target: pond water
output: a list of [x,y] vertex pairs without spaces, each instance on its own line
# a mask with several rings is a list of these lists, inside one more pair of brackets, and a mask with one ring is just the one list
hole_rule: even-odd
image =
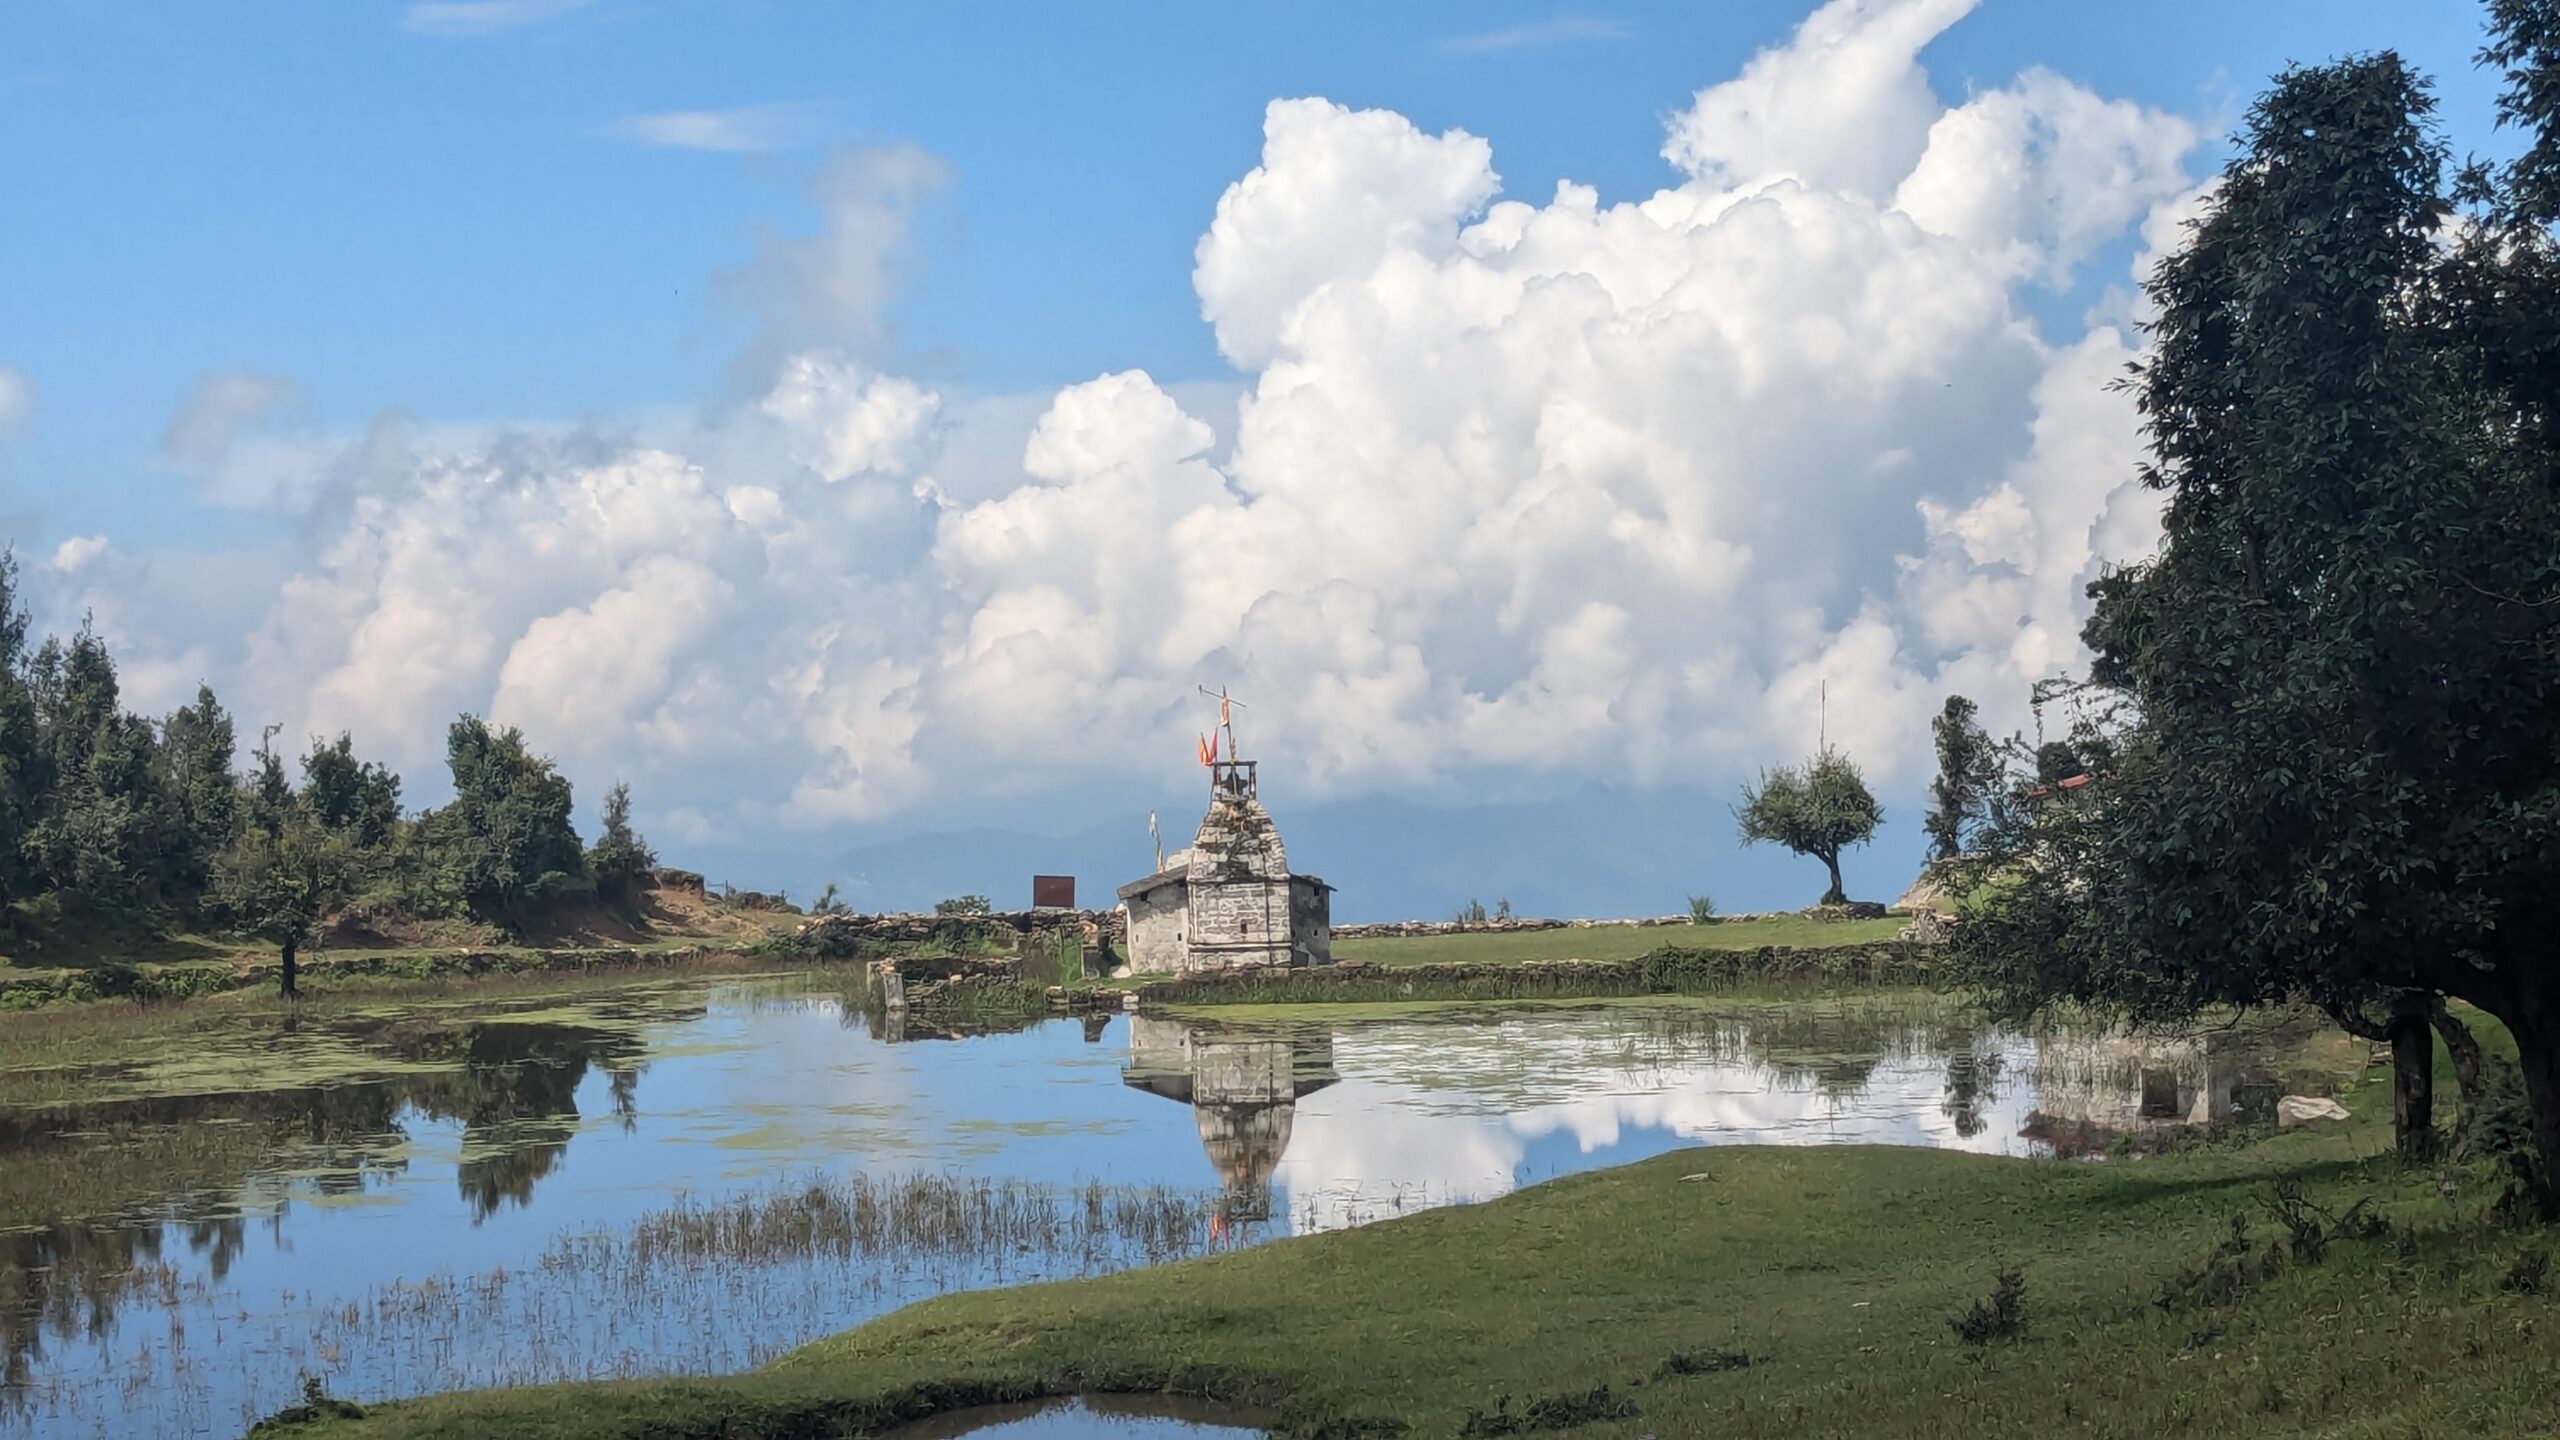
[[2352,1067],[2335,1056],[2292,1057],[2279,1075],[2261,1050],[2195,1040],[2158,1044],[2014,1034],[1978,1026],[1927,996],[1644,1002],[1212,1020],[1100,1015],[959,1038],[884,1031],[813,977],[635,985],[561,1001],[450,1005],[197,1037],[159,1067],[82,1078],[79,1104],[0,1108],[0,1171],[45,1178],[60,1218],[0,1231],[0,1436],[230,1435],[294,1399],[306,1374],[358,1401],[493,1383],[749,1368],[805,1341],[944,1290],[1106,1271],[1503,1194],[1528,1183],[1701,1143],[1893,1143],[2014,1154],[2076,1153],[2152,1125],[2246,1118]]

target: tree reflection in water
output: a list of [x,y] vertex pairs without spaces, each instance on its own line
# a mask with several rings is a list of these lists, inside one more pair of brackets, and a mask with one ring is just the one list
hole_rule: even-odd
[[[170,1305],[225,1280],[245,1241],[246,1218],[263,1213],[275,1220],[296,1185],[324,1199],[359,1195],[375,1180],[405,1168],[412,1123],[459,1121],[463,1128],[456,1184],[476,1220],[529,1201],[536,1184],[558,1166],[580,1120],[575,1096],[592,1068],[606,1072],[613,1112],[632,1124],[642,1066],[640,1041],[627,1030],[498,1021],[381,1038],[406,1074],[353,1084],[48,1107],[0,1119],[0,1164],[50,1178],[45,1190],[0,1218],[0,1410],[22,1403],[48,1343],[106,1340],[121,1309],[137,1303]],[[140,1176],[148,1191],[118,1193],[125,1150],[169,1151],[172,1167]],[[194,1256],[193,1279],[171,1261],[181,1253]]]

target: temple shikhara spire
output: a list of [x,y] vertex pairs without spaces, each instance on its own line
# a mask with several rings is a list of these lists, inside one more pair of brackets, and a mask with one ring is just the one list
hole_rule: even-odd
[[1259,801],[1257,762],[1240,756],[1233,713],[1245,706],[1222,687],[1200,692],[1217,701],[1216,724],[1198,739],[1197,753],[1210,781],[1211,803],[1189,848],[1158,858],[1157,871],[1118,890],[1127,917],[1131,965],[1139,973],[1331,964],[1330,886],[1314,876],[1291,874],[1277,828]]

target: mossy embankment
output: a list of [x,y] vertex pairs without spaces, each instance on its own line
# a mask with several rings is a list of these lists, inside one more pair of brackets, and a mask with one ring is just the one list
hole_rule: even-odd
[[[313,989],[355,983],[461,982],[497,976],[636,972],[653,968],[717,970],[755,963],[760,951],[753,943],[672,936],[641,944],[573,948],[497,947],[341,951],[307,958],[300,964],[302,984]],[[78,968],[0,969],[0,1011],[107,1000],[178,1001],[247,990],[269,990],[277,985],[279,964],[272,952],[233,952],[209,959],[161,963],[101,963]]]
[[[2560,1350],[2549,1235],[2491,1219],[2492,1180],[2388,1159],[2388,1084],[2376,1073],[2348,1093],[2353,1122],[2106,1164],[2013,1160],[1918,1149],[1711,1147],[1544,1184],[1503,1199],[1101,1279],[946,1296],[805,1348],[766,1369],[731,1378],[542,1387],[435,1397],[291,1428],[292,1435],[642,1437],[859,1435],[923,1412],[1083,1389],[1168,1390],[1272,1407],[1285,1434],[1436,1436],[1522,1433],[1532,1415],[1579,1436],[1885,1437],[2014,1435],[2493,1436],[2547,1432]],[[2017,1330],[1969,1343],[1953,1325],[2014,1268],[2024,1281]]]
[[1383,964],[1347,959],[1330,966],[1284,971],[1209,972],[1143,983],[1136,988],[1141,1005],[1187,1006],[1581,999],[1723,991],[1742,985],[1927,988],[1939,977],[1938,957],[1931,947],[1895,940],[1815,947],[1698,948],[1663,946],[1625,960],[1517,958]]

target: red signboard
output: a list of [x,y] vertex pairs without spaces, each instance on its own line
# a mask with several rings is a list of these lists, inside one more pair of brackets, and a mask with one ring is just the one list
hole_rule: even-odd
[[1035,875],[1032,880],[1032,904],[1034,908],[1075,909],[1075,879],[1071,876]]

